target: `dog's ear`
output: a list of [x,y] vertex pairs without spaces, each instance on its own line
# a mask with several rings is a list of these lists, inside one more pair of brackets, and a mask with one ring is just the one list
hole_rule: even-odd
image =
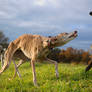
[[57,41],[57,38],[56,37],[52,37],[51,40],[52,41],[50,42]]
[[57,39],[56,37],[52,37],[46,41],[48,42],[46,43],[50,44],[58,40]]
[[88,14],[92,16],[92,11]]

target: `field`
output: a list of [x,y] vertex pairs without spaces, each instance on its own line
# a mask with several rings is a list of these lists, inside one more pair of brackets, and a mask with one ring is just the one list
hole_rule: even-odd
[[21,79],[17,76],[15,79],[11,80],[8,79],[13,76],[14,72],[14,66],[12,63],[9,68],[10,69],[8,69],[1,75],[0,76],[0,92],[92,92],[92,70],[91,70],[87,73],[85,74],[84,70],[86,66],[82,65],[77,65],[63,64],[59,64],[59,78],[57,79],[55,75],[54,66],[55,65],[44,63],[36,63],[36,67],[37,79],[38,87],[36,87],[33,85],[32,76],[31,68],[29,62],[28,62],[24,64],[19,68],[20,74],[21,72],[22,79]]

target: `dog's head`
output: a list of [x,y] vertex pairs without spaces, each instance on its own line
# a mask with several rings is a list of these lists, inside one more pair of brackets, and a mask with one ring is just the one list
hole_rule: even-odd
[[73,31],[75,32],[67,33],[61,33],[54,37],[52,37],[50,38],[50,42],[53,47],[58,47],[63,45],[77,37],[77,31]]

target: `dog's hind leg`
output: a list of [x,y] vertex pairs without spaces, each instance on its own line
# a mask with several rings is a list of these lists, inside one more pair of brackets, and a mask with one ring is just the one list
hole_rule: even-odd
[[11,42],[8,47],[5,53],[4,58],[4,64],[0,71],[0,74],[6,70],[9,66],[10,62],[11,64],[12,57],[14,53],[17,49],[16,44],[15,46],[13,42]]
[[8,67],[10,63],[10,61],[8,64],[6,61],[0,71],[0,74],[5,71]]
[[46,61],[55,65],[55,72],[57,79],[59,77],[58,68],[58,63],[55,61],[47,58]]

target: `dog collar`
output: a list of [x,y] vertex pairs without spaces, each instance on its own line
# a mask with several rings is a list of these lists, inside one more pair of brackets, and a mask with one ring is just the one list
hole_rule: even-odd
[[51,51],[53,48],[51,41],[52,40],[48,40],[48,47]]

